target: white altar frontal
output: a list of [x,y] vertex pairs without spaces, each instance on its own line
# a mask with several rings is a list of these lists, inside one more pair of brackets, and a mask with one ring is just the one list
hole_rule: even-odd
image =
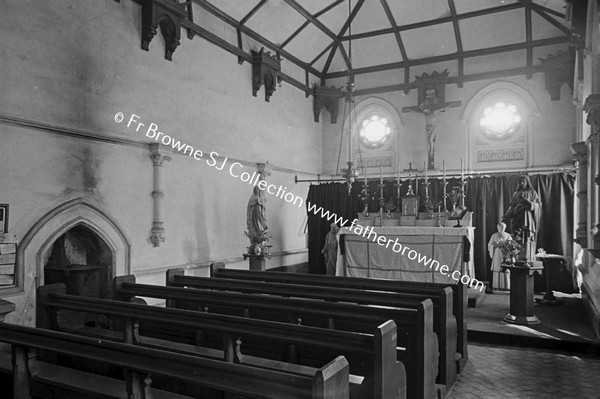
[[[414,226],[392,226],[376,227],[364,226],[345,227],[340,229],[336,275],[341,276],[398,280],[454,284],[459,282],[451,277],[454,271],[460,272],[453,275],[457,278],[467,275],[474,278],[473,247],[474,227],[436,227]],[[403,251],[399,251],[399,245],[393,250],[393,242],[397,242],[401,244]],[[443,264],[448,268],[442,269]],[[381,240],[380,235],[386,238]]]

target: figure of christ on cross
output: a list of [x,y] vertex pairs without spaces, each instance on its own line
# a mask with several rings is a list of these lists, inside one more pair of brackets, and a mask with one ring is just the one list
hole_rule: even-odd
[[424,102],[417,106],[403,107],[402,110],[403,113],[410,112],[415,112],[422,113],[425,117],[425,122],[426,142],[428,158],[428,169],[435,170],[434,157],[435,143],[436,139],[435,124],[435,120],[436,112],[444,112],[447,108],[458,107],[462,105],[461,101],[443,102],[435,103],[434,98],[430,97],[425,100]]

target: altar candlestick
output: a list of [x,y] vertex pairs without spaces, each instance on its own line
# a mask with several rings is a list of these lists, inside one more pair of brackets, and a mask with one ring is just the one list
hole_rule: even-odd
[[443,159],[443,193],[442,202],[444,211],[446,211],[446,207],[447,189],[445,164],[445,159]]
[[446,174],[445,163],[445,159],[443,159],[443,182],[445,185],[446,181]]
[[383,172],[382,163],[380,166],[380,201],[383,202],[383,193],[384,189],[383,180]]
[[383,193],[384,189],[383,182],[383,171],[382,164],[380,164],[380,221],[380,227],[384,226],[383,225],[383,215],[384,197]]

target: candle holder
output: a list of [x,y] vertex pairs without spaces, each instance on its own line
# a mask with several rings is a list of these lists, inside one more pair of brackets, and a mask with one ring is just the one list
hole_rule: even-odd
[[463,179],[460,184],[461,184],[460,188],[461,192],[460,199],[460,206],[463,207],[465,206],[465,191],[466,181]]

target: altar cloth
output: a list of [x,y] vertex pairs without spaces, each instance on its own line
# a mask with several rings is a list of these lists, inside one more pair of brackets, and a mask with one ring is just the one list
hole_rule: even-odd
[[[457,284],[457,280],[452,278],[452,271],[459,271],[454,276],[459,278],[464,274],[474,277],[473,265],[472,248],[470,244],[473,240],[474,228],[470,227],[455,228],[411,226],[392,226],[388,227],[374,227],[372,231],[379,236],[385,236],[385,242],[383,246],[373,240],[374,234],[369,238],[367,233],[362,236],[357,234],[347,227],[340,230],[340,242],[337,262],[336,275],[340,276],[389,279],[404,281],[412,281]],[[393,243],[398,242],[404,247],[408,247],[403,253],[394,252],[391,244],[386,247],[387,241],[391,239]],[[447,266],[446,275],[439,271],[443,264]],[[416,251],[416,258],[414,251],[409,255],[410,250]]]

